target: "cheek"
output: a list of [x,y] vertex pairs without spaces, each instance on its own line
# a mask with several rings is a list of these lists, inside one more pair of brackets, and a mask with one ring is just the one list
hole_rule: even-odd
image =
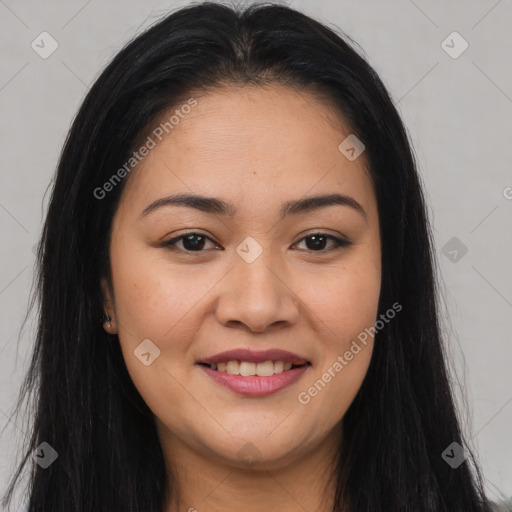
[[[121,332],[126,335],[136,337],[154,337],[164,326],[158,324],[166,322],[170,329],[172,319],[171,315],[174,310],[172,302],[172,284],[166,275],[155,273],[154,267],[145,264],[143,260],[137,260],[129,258],[118,259],[116,267],[113,271],[113,277],[116,294],[116,313],[120,326]],[[161,315],[162,310],[167,310],[167,315]]]
[[[310,377],[304,383],[297,398],[302,407],[315,419],[321,418],[326,429],[340,421],[355,397],[366,375],[373,350],[373,330],[377,317],[381,278],[380,265],[376,263],[377,259],[362,260],[330,274],[330,278],[314,279],[303,289],[304,299],[316,320],[317,337],[322,345],[321,357]],[[311,286],[314,281],[316,286]]]
[[329,346],[340,350],[366,328],[375,324],[378,308],[381,280],[380,266],[368,264],[361,265],[348,264],[333,271],[320,274],[310,275],[306,274],[301,280],[301,288],[300,295],[308,309],[312,312],[317,319],[317,327],[324,332],[324,336]]
[[[188,366],[189,349],[194,340],[194,336],[203,320],[202,314],[201,301],[219,278],[214,272],[203,272],[193,265],[183,265],[179,268],[170,264],[165,250],[138,248],[134,242],[130,246],[130,251],[123,250],[123,245],[119,239],[111,252],[113,282],[115,291],[116,317],[118,321],[118,335],[126,366],[135,385],[147,404],[155,411],[161,406],[163,398],[173,394],[180,397],[183,393],[177,381],[182,382],[187,378],[183,371],[194,363],[191,358]],[[159,349],[158,356],[147,366],[135,355],[140,353],[139,347],[143,341],[149,339]],[[179,410],[179,400],[175,400],[176,406]]]
[[[150,409],[154,412],[170,414],[171,418],[186,406],[188,395],[184,394],[179,382],[185,382],[179,367],[186,357],[191,335],[186,333],[189,317],[186,312],[193,311],[193,305],[197,303],[202,294],[201,290],[205,285],[200,285],[199,289],[181,274],[170,268],[167,261],[155,250],[153,255],[146,251],[132,249],[129,254],[122,251],[122,245],[112,252],[112,275],[115,289],[116,317],[118,321],[118,334],[123,357],[129,374],[136,388]],[[142,356],[149,352],[149,357]],[[169,396],[173,397],[172,401],[168,400]],[[139,347],[150,347],[143,350]],[[183,283],[188,281],[188,287]]]
[[318,368],[314,375],[306,382],[299,392],[297,397],[298,407],[303,409],[304,421],[311,423],[310,429],[315,430],[321,426],[322,431],[327,432],[342,420],[357,394],[366,375],[371,358],[373,342],[369,339],[366,346],[360,343],[349,362],[344,356],[345,352],[333,355],[322,368]]
[[143,247],[139,248],[133,242],[130,251],[122,251],[123,244],[119,242],[117,250],[112,250],[112,271],[116,296],[116,314],[126,337],[139,339],[152,338],[161,342],[170,335],[176,325],[186,319],[187,314],[201,298],[207,288],[208,284],[204,278],[204,272],[191,272],[171,265],[164,250]]

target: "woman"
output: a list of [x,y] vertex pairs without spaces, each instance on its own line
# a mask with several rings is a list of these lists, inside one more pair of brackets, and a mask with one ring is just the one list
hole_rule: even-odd
[[12,485],[28,461],[33,465],[28,510],[32,511],[297,511],[490,511],[477,465],[464,443],[447,377],[440,330],[431,235],[420,181],[404,127],[382,82],[366,61],[338,34],[293,9],[270,4],[238,10],[208,2],[183,9],[160,21],[125,47],[98,78],[78,112],[62,152],[38,255],[41,308],[36,348],[26,386],[36,392],[38,406],[32,440]]

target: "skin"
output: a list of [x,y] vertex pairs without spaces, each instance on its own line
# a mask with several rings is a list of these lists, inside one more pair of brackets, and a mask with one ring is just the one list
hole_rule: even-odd
[[[334,455],[342,437],[342,419],[366,376],[373,348],[373,339],[305,405],[297,397],[319,379],[365,328],[375,325],[381,282],[381,252],[377,204],[373,186],[366,169],[364,155],[350,162],[337,147],[351,133],[319,98],[282,86],[223,88],[193,95],[199,102],[144,159],[128,179],[114,218],[110,249],[113,295],[103,279],[106,312],[112,319],[108,332],[118,335],[126,364],[134,384],[154,414],[166,462],[180,489],[166,503],[165,512],[191,511],[328,511],[332,508]],[[195,362],[231,348],[286,349],[312,362],[299,381],[266,397],[244,397],[215,383]],[[184,206],[164,206],[140,218],[141,212],[153,201],[177,193],[193,193],[230,201],[237,209],[236,215],[209,214]],[[334,205],[280,219],[278,210],[285,201],[334,192],[351,196],[363,206],[366,216],[347,206]],[[133,353],[144,339],[151,339],[161,354],[147,367]],[[235,250],[248,235],[262,247],[262,254],[249,264]],[[179,240],[173,249],[160,244],[191,231],[208,237],[195,253],[192,245]],[[336,248],[331,240],[317,246],[305,236],[316,231],[351,241],[352,246]],[[238,454],[250,442],[256,449],[255,463],[249,464]]]

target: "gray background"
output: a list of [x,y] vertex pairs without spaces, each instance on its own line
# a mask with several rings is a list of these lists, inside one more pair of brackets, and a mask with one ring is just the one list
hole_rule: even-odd
[[[295,0],[286,3],[346,32],[362,46],[369,61],[385,82],[410,133],[424,184],[435,237],[435,248],[441,274],[444,323],[461,403],[465,395],[469,409],[463,413],[463,423],[480,458],[489,494],[512,496],[512,444],[509,439],[512,422],[511,330],[512,308],[512,188],[510,126],[512,110],[512,0],[446,1],[395,0],[391,1]],[[17,445],[24,434],[24,418],[11,418],[12,408],[30,352],[34,325],[32,316],[20,335],[20,327],[26,311],[33,274],[34,252],[48,198],[46,192],[71,120],[91,83],[114,54],[135,34],[169,10],[190,3],[182,1],[22,1],[0,0],[0,42],[3,60],[0,69],[0,125],[2,148],[0,155],[0,223],[2,231],[0,278],[0,428],[5,428],[0,439],[0,493],[4,488],[13,466]],[[57,50],[45,60],[31,48],[31,43],[45,30],[58,42]],[[442,42],[456,30],[470,46],[456,59],[443,50]],[[454,52],[463,47],[452,37],[446,40]],[[461,243],[468,249],[462,257]]]

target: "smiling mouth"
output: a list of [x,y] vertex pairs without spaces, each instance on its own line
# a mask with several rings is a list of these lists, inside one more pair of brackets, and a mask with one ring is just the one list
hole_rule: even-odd
[[209,363],[202,362],[196,363],[213,381],[239,395],[253,398],[269,396],[295,383],[307,372],[309,367],[312,366],[310,362],[302,360],[291,361],[275,360],[269,360],[257,363],[253,362],[233,360],[225,362]]
[[231,375],[246,377],[252,377],[256,376],[261,377],[269,377],[276,374],[280,374],[288,371],[307,366],[311,366],[310,361],[303,364],[295,364],[289,361],[275,360],[276,361],[270,360],[258,363],[235,360],[228,361],[210,364],[204,363],[197,363],[200,365],[216,371],[220,373],[225,373]]

